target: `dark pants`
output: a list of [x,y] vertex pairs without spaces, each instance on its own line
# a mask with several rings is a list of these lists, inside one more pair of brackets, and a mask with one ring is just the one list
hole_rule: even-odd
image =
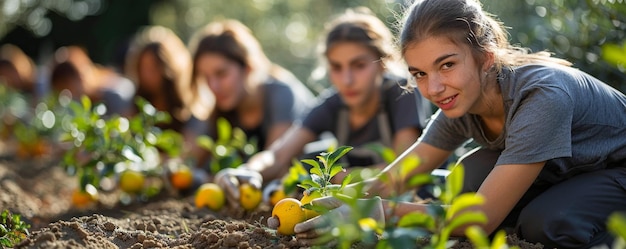
[[[543,244],[545,248],[589,248],[593,246],[602,245],[612,246],[613,236],[607,229],[607,217],[617,211],[626,211],[626,165],[622,167],[615,167],[577,175],[569,179],[554,185],[546,186],[533,185],[526,193],[499,227],[503,229],[510,228],[522,238],[529,242]],[[476,192],[494,165],[501,152],[482,149],[474,151],[460,159],[465,168],[464,192]]]

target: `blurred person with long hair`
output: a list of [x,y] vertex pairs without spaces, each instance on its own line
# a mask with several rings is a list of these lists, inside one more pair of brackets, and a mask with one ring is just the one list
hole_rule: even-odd
[[323,63],[332,87],[319,96],[319,104],[309,112],[301,125],[296,125],[265,151],[256,154],[244,165],[236,169],[227,169],[217,174],[217,182],[225,188],[230,199],[234,200],[238,199],[237,187],[242,181],[267,182],[280,178],[287,173],[293,159],[305,156],[314,156],[319,153],[302,154],[306,145],[317,140],[325,132],[330,132],[336,139],[337,146],[350,146],[354,148],[347,153],[342,165],[349,170],[331,179],[339,184],[345,175],[355,169],[374,168],[382,169],[386,164],[378,150],[367,147],[376,145],[393,149],[396,153],[402,152],[420,136],[428,114],[418,114],[418,108],[425,108],[423,98],[405,91],[406,79],[399,74],[399,59],[394,49],[392,33],[386,25],[365,6],[347,10],[326,24],[326,33],[319,48]]
[[[265,54],[259,42],[248,27],[236,20],[228,19],[207,24],[192,36],[189,46],[192,56],[192,89],[197,89],[192,99],[200,99],[209,105],[205,117],[199,116],[201,120],[205,118],[208,130],[206,134],[214,138],[218,136],[216,123],[219,118],[224,118],[234,127],[242,129],[245,133],[248,139],[257,141],[258,148],[266,149],[284,133],[308,111],[315,97],[307,87],[289,71],[273,62]],[[197,156],[199,166],[204,168],[209,154],[200,149]],[[210,98],[203,94],[202,88],[210,89]]]
[[50,79],[51,89],[56,92],[60,92],[65,89],[70,90],[71,97],[75,99],[79,99],[83,96],[87,96],[95,103],[101,103],[105,105],[107,109],[106,115],[112,115],[129,116],[132,112],[132,108],[134,104],[132,100],[135,92],[135,86],[130,80],[111,68],[95,63],[91,59],[87,51],[82,47],[75,45],[61,46],[56,50],[51,64]]
[[172,118],[170,123],[159,125],[162,129],[170,129],[183,133],[187,123],[192,117],[192,108],[201,108],[189,101],[193,93],[190,87],[191,65],[191,56],[186,46],[179,36],[170,29],[162,26],[148,26],[140,29],[133,37],[126,56],[124,74],[135,83],[137,89],[134,97],[140,97],[146,100],[158,110],[168,113]]

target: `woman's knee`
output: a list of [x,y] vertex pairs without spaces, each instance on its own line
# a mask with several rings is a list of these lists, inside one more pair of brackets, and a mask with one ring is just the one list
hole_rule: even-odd
[[522,210],[519,217],[516,231],[524,240],[534,243],[541,243],[546,248],[588,248],[594,245],[606,244],[610,244],[613,238],[604,227],[599,227],[593,231],[588,228],[589,224],[584,220],[577,218],[566,210],[555,212],[551,212],[536,206],[528,206]]

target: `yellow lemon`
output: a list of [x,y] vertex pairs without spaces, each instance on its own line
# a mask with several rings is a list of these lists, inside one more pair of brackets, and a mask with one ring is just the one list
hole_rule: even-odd
[[374,219],[370,217],[366,217],[366,218],[359,219],[358,223],[361,228],[361,229],[365,231],[372,230],[376,231],[378,227],[378,223]]
[[249,184],[245,183],[241,185],[240,185],[239,189],[240,193],[240,203],[244,209],[250,211],[256,209],[262,200],[262,191],[256,188]]
[[[321,193],[318,191],[314,191],[309,193],[308,191],[304,191],[303,196],[300,201],[303,205],[311,203],[312,200],[318,198],[322,197]],[[303,209],[305,210],[306,218],[309,219],[313,218],[320,215],[316,211],[308,209]]]
[[188,189],[192,184],[193,178],[192,173],[189,167],[184,166],[182,167],[181,167],[175,171],[170,175],[170,179],[172,186],[176,189],[181,190]]
[[277,202],[287,197],[283,189],[281,188],[280,188],[270,193],[270,199],[269,197],[270,204],[271,206],[275,206]]
[[119,182],[121,190],[122,190],[127,193],[135,193],[139,192],[143,189],[145,180],[145,176],[140,172],[132,170],[125,170],[120,174],[120,178]]
[[277,222],[277,224],[270,225],[270,220],[268,220],[268,224],[271,227],[276,227],[278,233],[285,235],[291,235],[295,234],[294,229],[295,225],[302,222],[306,220],[305,211],[301,206],[301,202],[294,198],[285,198],[276,203],[272,211],[272,222]]
[[223,191],[217,184],[213,183],[203,183],[198,189],[195,194],[195,206],[198,208],[207,207],[215,211],[220,210],[223,206],[225,202],[225,196]]

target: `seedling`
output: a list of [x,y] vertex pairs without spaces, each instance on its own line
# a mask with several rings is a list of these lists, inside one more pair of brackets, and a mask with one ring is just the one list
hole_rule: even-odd
[[332,184],[331,179],[339,173],[346,171],[341,165],[337,163],[340,158],[354,148],[347,146],[342,146],[331,152],[323,152],[315,158],[318,160],[310,159],[305,159],[301,162],[311,165],[310,174],[311,179],[304,179],[301,184],[297,185],[309,192],[319,191],[322,196],[327,196],[340,191],[352,180],[352,176],[349,174],[343,179],[341,185]]
[[249,141],[244,131],[237,127],[232,127],[230,123],[224,118],[218,118],[216,123],[217,135],[217,139],[214,139],[206,135],[201,135],[195,140],[199,147],[204,149],[210,153],[210,173],[215,174],[222,169],[238,167],[239,166],[252,155],[258,151],[256,141],[253,140]]
[[13,247],[20,242],[29,235],[29,231],[30,225],[21,220],[21,216],[18,214],[12,214],[9,210],[4,210],[0,215],[0,244],[4,247]]
[[[148,176],[160,176],[161,166],[161,152],[170,156],[177,156],[180,152],[183,137],[175,131],[162,131],[155,125],[171,121],[168,113],[158,111],[144,99],[138,99],[136,103],[138,107],[139,113],[130,119],[116,115],[105,115],[106,107],[101,104],[93,106],[91,100],[84,95],[80,102],[69,102],[70,115],[65,118],[63,140],[71,146],[65,153],[63,159],[63,165],[69,174],[78,176],[80,188],[88,185],[99,186],[102,180],[106,178],[114,178],[129,168]],[[155,188],[148,188],[141,191],[141,195],[152,196],[160,191]]]

